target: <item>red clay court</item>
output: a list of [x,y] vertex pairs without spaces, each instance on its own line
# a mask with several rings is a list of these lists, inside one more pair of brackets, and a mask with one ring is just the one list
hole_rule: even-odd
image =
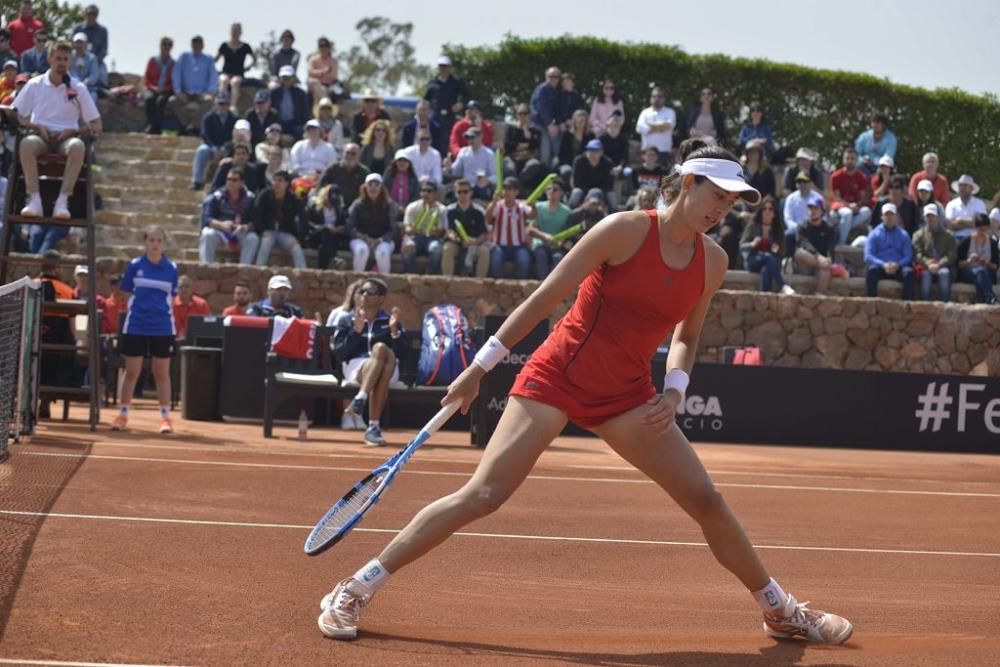
[[135,405],[130,433],[87,432],[79,407],[68,422],[45,422],[30,445],[16,446],[8,463],[0,465],[0,665],[361,665],[995,665],[1000,663],[1000,457],[707,444],[696,448],[776,577],[794,596],[852,619],[856,634],[841,648],[775,642],[762,634],[758,609],[736,579],[715,563],[697,527],[666,495],[596,439],[561,438],[545,453],[529,479],[500,512],[477,522],[392,580],[364,614],[360,639],[351,643],[324,639],[315,624],[320,596],[376,553],[421,506],[463,484],[480,457],[464,433],[442,432],[414,457],[377,509],[343,543],[315,559],[301,553],[310,526],[347,488],[414,435],[391,430],[389,448],[364,448],[357,433],[315,428],[305,444],[287,427],[265,443],[258,427],[177,420],[175,436],[155,436],[156,408],[145,402]]

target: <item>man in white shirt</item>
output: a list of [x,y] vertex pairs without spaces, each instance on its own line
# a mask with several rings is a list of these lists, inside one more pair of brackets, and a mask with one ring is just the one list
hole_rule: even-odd
[[655,148],[658,152],[660,164],[668,168],[672,165],[672,135],[676,122],[676,113],[672,108],[665,106],[665,94],[662,88],[654,87],[651,92],[650,102],[651,106],[640,112],[636,125],[636,132],[641,136],[641,149],[644,150],[649,147]]
[[403,152],[411,163],[418,180],[427,179],[437,183],[442,183],[442,159],[439,151],[432,146],[432,137],[430,131],[426,129],[418,129],[417,134],[417,144],[404,148]]
[[497,184],[497,176],[494,152],[483,145],[481,129],[471,126],[463,135],[470,143],[461,149],[453,165],[449,158],[445,158],[443,166],[445,173],[455,178],[467,178],[481,169],[485,172],[486,179],[493,184]]
[[305,125],[304,133],[305,137],[294,145],[291,151],[291,167],[296,176],[304,176],[312,174],[317,178],[332,164],[338,160],[336,152],[332,145],[321,140],[321,126],[317,120],[311,119]]
[[62,41],[54,44],[49,56],[49,71],[30,80],[15,99],[14,106],[21,122],[30,133],[20,144],[20,159],[26,180],[27,203],[20,213],[26,217],[42,217],[44,213],[40,196],[37,163],[38,156],[53,152],[67,157],[61,189],[53,208],[53,218],[69,219],[68,198],[72,193],[85,157],[85,146],[81,137],[100,134],[102,127],[100,116],[92,97],[84,84],[70,78],[68,73],[72,54],[72,45]]
[[976,214],[987,214],[986,204],[979,198],[975,196],[979,193],[980,187],[971,175],[962,174],[958,180],[952,182],[951,187],[959,196],[949,201],[945,208],[945,214],[949,228],[954,234],[957,243],[972,235]]

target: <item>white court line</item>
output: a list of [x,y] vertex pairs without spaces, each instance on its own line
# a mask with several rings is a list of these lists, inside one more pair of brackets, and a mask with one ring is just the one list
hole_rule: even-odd
[[[237,462],[209,461],[147,457],[139,457],[70,453],[40,452],[22,452],[21,455],[52,457],[78,458],[85,457],[90,459],[137,462],[166,463],[205,466],[244,467],[249,468],[369,473],[372,469],[349,467]],[[827,487],[792,485],[778,485],[735,483],[717,483],[716,487],[783,490],[902,495],[991,498],[1000,498],[1000,493],[958,492],[838,487]],[[650,479],[634,479],[537,475],[528,475],[527,480],[542,481],[566,481],[629,484],[654,484]],[[469,478],[472,472],[428,471],[407,469],[406,475],[444,476]]]
[[[161,518],[147,517],[32,512],[9,510],[0,510],[0,515],[29,516],[53,518],[117,521],[162,524],[231,527],[264,528],[311,530],[313,526],[306,525]],[[455,532],[454,536],[520,540],[612,544],[664,546],[708,547],[707,543],[697,542],[559,536],[510,534],[474,532]],[[753,545],[758,549],[827,552],[868,553],[899,555],[921,555],[1000,558],[1000,553],[895,549],[784,545]],[[355,528],[356,532],[396,534],[401,530],[393,529]]]
[[63,661],[45,660],[35,660],[0,658],[0,664],[23,665],[32,665],[62,667],[181,667],[179,666],[155,665],[146,665],[119,663],[104,663]]

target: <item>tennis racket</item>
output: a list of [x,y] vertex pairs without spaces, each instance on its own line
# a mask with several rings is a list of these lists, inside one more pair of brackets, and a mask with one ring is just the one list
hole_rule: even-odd
[[369,510],[374,507],[404,465],[420,446],[424,444],[460,407],[462,401],[456,400],[446,405],[431,419],[403,449],[356,484],[322,517],[312,530],[305,543],[304,550],[307,555],[316,555],[332,547],[345,537],[360,521]]

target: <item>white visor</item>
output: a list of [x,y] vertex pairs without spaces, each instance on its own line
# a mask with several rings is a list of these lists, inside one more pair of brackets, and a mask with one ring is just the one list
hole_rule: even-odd
[[762,198],[759,192],[745,181],[742,166],[738,163],[730,160],[710,158],[698,158],[685,161],[681,166],[680,175],[692,174],[706,177],[717,186],[729,192],[738,192],[744,200],[753,205],[758,204]]

